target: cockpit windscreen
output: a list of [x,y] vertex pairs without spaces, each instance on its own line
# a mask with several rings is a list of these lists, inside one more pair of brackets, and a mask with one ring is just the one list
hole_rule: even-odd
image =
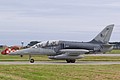
[[55,46],[59,45],[59,41],[55,40],[51,40],[49,41],[45,41],[35,44],[37,45],[32,46],[32,48],[39,48],[39,47],[43,48],[44,47]]

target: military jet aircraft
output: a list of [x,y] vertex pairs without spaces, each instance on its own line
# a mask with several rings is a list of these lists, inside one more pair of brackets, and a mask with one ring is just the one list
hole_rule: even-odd
[[8,55],[29,55],[29,59],[31,63],[34,63],[34,59],[31,58],[32,55],[48,55],[49,57],[49,59],[65,60],[68,62],[66,63],[75,63],[76,59],[79,59],[84,57],[83,54],[99,53],[104,53],[113,49],[113,46],[108,43],[110,39],[111,34],[113,30],[114,24],[110,24],[112,25],[109,25],[105,28],[92,40],[88,42],[83,42],[69,41],[55,40],[45,41],[38,43],[35,45],[29,48],[16,51],[8,53],[10,54]]

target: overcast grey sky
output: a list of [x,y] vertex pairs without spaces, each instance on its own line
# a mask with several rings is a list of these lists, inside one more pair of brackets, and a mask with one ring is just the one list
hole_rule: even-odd
[[84,41],[88,41],[92,39],[106,26],[110,24],[115,24],[115,27],[110,41],[120,41],[120,0],[0,0],[0,44],[11,45],[20,45],[23,40],[26,44],[32,40],[58,40],[67,40]]

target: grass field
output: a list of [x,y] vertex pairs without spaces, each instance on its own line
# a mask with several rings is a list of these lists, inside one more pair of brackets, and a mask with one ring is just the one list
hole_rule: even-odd
[[111,54],[120,54],[120,50],[113,50],[109,52],[106,53]]
[[[0,80],[120,80],[120,65],[34,65],[28,64],[30,65],[0,65]],[[106,57],[92,56],[88,56],[82,59],[77,60],[79,61],[111,61],[120,61],[120,57]],[[14,56],[4,55],[0,55],[0,61],[24,61],[28,60],[28,56],[25,56],[21,58],[20,56]],[[36,56],[32,57],[36,60],[43,61],[57,61],[55,60],[51,60],[46,57],[48,56]],[[112,51],[115,52],[119,53],[119,51]]]
[[120,65],[0,65],[0,80],[120,80]]

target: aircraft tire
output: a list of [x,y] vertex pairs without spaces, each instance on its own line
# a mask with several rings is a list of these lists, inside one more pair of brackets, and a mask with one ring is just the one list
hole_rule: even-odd
[[72,61],[68,59],[66,60],[68,64],[69,63]]
[[34,59],[30,59],[30,63],[34,63]]
[[76,60],[74,58],[72,61],[71,59],[71,63],[75,63]]
[[20,57],[23,57],[23,55],[20,55]]
[[75,63],[76,60],[74,58],[73,60],[67,59],[67,61],[66,59],[67,63]]

